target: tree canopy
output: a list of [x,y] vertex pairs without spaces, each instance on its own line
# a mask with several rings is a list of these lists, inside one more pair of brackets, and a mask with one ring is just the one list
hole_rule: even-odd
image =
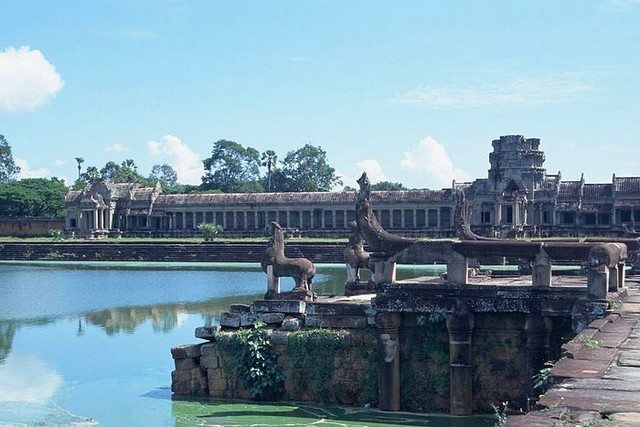
[[149,178],[150,181],[157,181],[161,184],[164,189],[177,186],[178,178],[177,172],[168,164],[155,164],[152,168]]
[[381,181],[371,185],[371,190],[378,191],[395,191],[408,190],[402,183],[398,182],[385,181]]
[[313,146],[305,143],[304,147],[288,152],[283,161],[281,170],[277,170],[274,176],[276,191],[303,192],[330,191],[334,186],[342,184],[342,180],[335,174],[335,169],[328,164],[326,153],[320,146]]
[[5,183],[9,181],[15,177],[20,171],[20,167],[17,166],[14,161],[11,148],[8,142],[4,136],[0,134],[0,183]]
[[226,193],[243,192],[259,192],[264,191],[260,182],[260,154],[255,148],[249,147],[244,147],[240,144],[233,141],[223,140],[218,140],[213,145],[211,156],[203,161],[205,173],[202,179],[202,183],[201,188],[205,190],[219,190]]
[[39,216],[60,218],[65,216],[65,197],[67,188],[63,180],[55,178],[48,179],[40,178],[30,178],[0,184],[0,216],[13,217],[34,217]]

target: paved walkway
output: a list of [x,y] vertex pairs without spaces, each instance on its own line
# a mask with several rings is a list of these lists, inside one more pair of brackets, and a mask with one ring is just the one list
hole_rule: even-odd
[[605,318],[594,321],[571,341],[562,346],[568,356],[558,361],[550,372],[556,383],[547,393],[540,398],[539,404],[546,409],[531,412],[526,415],[508,417],[506,425],[511,427],[564,426],[640,426],[640,277],[629,277],[627,281],[627,294],[621,305]]

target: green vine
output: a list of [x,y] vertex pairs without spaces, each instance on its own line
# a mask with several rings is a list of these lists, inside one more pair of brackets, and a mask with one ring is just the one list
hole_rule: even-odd
[[254,400],[276,400],[281,398],[284,393],[284,376],[277,365],[277,358],[273,346],[270,341],[268,332],[262,323],[258,323],[252,328],[239,330],[231,336],[219,334],[216,341],[223,345],[230,356],[231,369],[238,373],[238,379],[242,381]]
[[334,368],[334,356],[341,344],[340,333],[326,329],[319,328],[305,331],[298,331],[291,334],[287,341],[287,352],[291,359],[295,383],[300,387],[317,391],[320,398],[324,401],[330,401],[330,381]]

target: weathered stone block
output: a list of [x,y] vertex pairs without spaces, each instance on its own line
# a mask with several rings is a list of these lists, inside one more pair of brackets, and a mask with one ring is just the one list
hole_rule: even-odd
[[200,367],[208,369],[219,368],[219,360],[218,356],[202,356],[200,359]]
[[207,395],[208,391],[207,377],[205,371],[199,367],[189,370],[191,377],[191,388],[190,392],[194,395]]
[[306,303],[306,314],[310,315],[339,316],[367,316],[367,308],[371,306],[367,304],[355,304],[333,303]]
[[173,370],[171,374],[172,379],[172,383],[179,382],[186,382],[190,381],[191,377],[190,371],[188,370]]
[[218,326],[203,326],[201,327],[197,327],[195,330],[195,337],[198,338],[210,341],[213,341],[215,338],[215,334],[218,330]]
[[172,357],[175,359],[194,358],[200,357],[201,353],[200,352],[200,344],[187,344],[174,347],[171,350]]
[[186,358],[182,359],[174,359],[176,371],[177,370],[189,370],[194,368],[198,366],[198,364],[197,359],[193,358]]
[[268,325],[280,325],[283,321],[285,317],[285,313],[262,313],[258,315],[258,320]]
[[186,395],[190,394],[190,380],[188,381],[173,381],[171,385],[171,391],[176,394],[181,395]]
[[217,356],[218,354],[218,347],[216,343],[206,343],[201,346],[200,350],[203,357],[208,356]]
[[300,329],[302,323],[299,319],[291,317],[287,317],[283,322],[282,325],[282,329],[286,331],[296,331]]
[[220,326],[224,327],[237,328],[241,327],[241,315],[236,313],[222,312],[220,320]]
[[305,327],[346,328],[360,328],[367,325],[367,318],[363,316],[321,316],[311,315],[305,317]]
[[250,306],[245,304],[230,304],[229,308],[229,312],[232,313],[240,314],[245,313],[249,313],[250,311]]
[[254,302],[251,307],[252,312],[257,313],[262,313],[271,312],[280,313],[299,314],[305,312],[306,304],[304,301],[280,300],[260,300]]
[[240,326],[245,327],[251,326],[255,325],[258,321],[258,315],[250,313],[246,312],[248,313],[244,313],[240,314]]
[[270,335],[270,340],[273,345],[282,345],[286,344],[289,334],[288,332],[282,331],[273,331]]

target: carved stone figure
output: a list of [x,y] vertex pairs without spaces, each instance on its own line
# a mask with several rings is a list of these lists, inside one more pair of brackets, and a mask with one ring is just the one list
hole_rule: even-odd
[[351,283],[360,282],[360,269],[365,268],[369,268],[370,258],[370,254],[363,249],[364,241],[362,237],[355,221],[349,223],[350,230],[349,243],[344,252],[344,257],[347,268],[347,282]]
[[370,199],[371,193],[369,180],[365,172],[357,181],[359,186],[356,208],[356,214],[357,224],[361,234],[370,246],[373,252],[388,254],[393,254],[401,251],[418,241],[418,239],[412,239],[394,235],[383,229],[378,222],[372,209]]
[[279,288],[279,284],[271,288],[271,283],[276,281],[281,277],[292,277],[296,283],[291,293],[300,293],[304,296],[312,297],[312,280],[316,272],[316,268],[312,262],[305,258],[287,258],[284,253],[284,233],[282,228],[277,222],[271,222],[267,227],[270,231],[270,245],[265,251],[261,260],[261,266],[264,271],[269,274],[270,288],[265,298],[275,298]]
[[465,192],[460,188],[454,190],[453,195],[454,200],[456,203],[454,213],[454,223],[457,236],[462,240],[500,240],[502,239],[481,236],[472,231],[469,224],[466,213],[467,207]]

